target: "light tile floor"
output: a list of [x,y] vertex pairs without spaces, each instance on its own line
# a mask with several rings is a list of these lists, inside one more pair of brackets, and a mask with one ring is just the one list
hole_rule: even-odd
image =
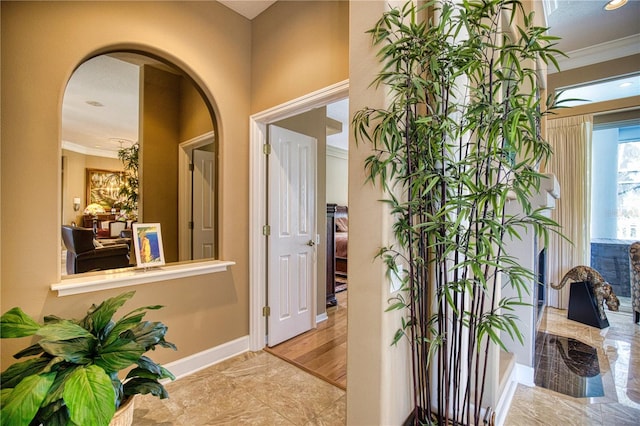
[[266,352],[243,354],[166,385],[170,398],[163,400],[147,395],[137,397],[134,418],[134,426],[157,425],[188,426],[209,425],[344,425],[346,416],[346,392],[321,380]]
[[[149,396],[139,396],[136,401],[134,425],[139,426],[151,425],[182,426],[213,425],[344,425],[346,417],[346,396],[345,392],[265,352],[243,354],[167,385],[171,398],[164,400]],[[568,320],[565,311],[548,308],[543,317],[540,330],[562,336],[572,337],[597,348],[606,396],[597,398],[573,398],[539,387],[518,386],[505,423],[511,426],[546,425],[552,426],[589,425],[604,425],[611,426],[640,425],[640,325],[633,324],[630,315],[606,311],[611,327],[601,330]]]
[[543,388],[518,385],[506,421],[506,425],[522,426],[537,425],[560,425],[564,426],[577,425],[602,425],[613,426],[640,425],[640,325],[633,324],[631,315],[606,311],[610,327],[601,330],[567,319],[567,311],[551,308],[547,308],[541,322],[540,330],[561,336],[571,337],[596,348],[605,392],[604,397],[590,398],[574,398]]

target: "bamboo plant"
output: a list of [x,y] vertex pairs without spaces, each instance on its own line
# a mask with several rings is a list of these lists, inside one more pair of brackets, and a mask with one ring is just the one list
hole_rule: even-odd
[[[557,64],[553,55],[562,54],[553,47],[554,38],[546,35],[546,29],[533,25],[533,14],[526,14],[519,0],[481,0],[456,2],[432,1],[418,7],[412,2],[386,12],[370,31],[382,68],[373,84],[387,89],[389,102],[386,109],[365,108],[357,112],[352,120],[357,143],[371,143],[373,153],[364,161],[369,182],[381,185],[394,220],[393,229],[395,243],[378,251],[391,273],[398,274],[403,264],[403,291],[396,293],[388,308],[407,311],[393,343],[408,337],[412,347],[413,424],[480,424],[491,412],[491,407],[483,407],[490,354],[496,347],[506,349],[501,337],[504,333],[523,342],[513,307],[523,303],[519,298],[501,298],[501,276],[521,294],[532,291],[533,272],[520,266],[505,250],[505,238],[516,238],[529,227],[546,240],[549,231],[557,231],[556,224],[529,203],[528,198],[538,190],[542,176],[537,167],[551,155],[550,145],[540,135],[540,119],[556,107],[554,96],[542,101],[537,94],[536,59]],[[508,203],[518,203],[524,214],[512,215],[504,213]],[[517,31],[504,30],[513,24]]]

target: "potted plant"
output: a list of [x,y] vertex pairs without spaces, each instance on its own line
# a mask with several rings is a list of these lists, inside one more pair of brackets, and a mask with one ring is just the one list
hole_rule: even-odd
[[139,150],[140,146],[137,142],[126,148],[120,148],[118,151],[118,157],[124,165],[125,174],[119,191],[120,201],[120,211],[126,214],[126,219],[137,220],[139,185]]
[[[134,310],[117,320],[113,319],[115,312],[135,294],[131,291],[106,300],[97,306],[93,305],[82,320],[65,319],[55,316],[45,316],[42,326],[17,307],[3,314],[0,320],[0,338],[16,338],[34,336],[39,338],[36,342],[14,355],[16,359],[31,358],[9,366],[1,375],[1,385],[2,407],[0,413],[3,425],[108,425],[117,409],[136,394],[151,394],[165,399],[169,395],[159,380],[174,377],[168,370],[154,362],[143,354],[157,346],[176,349],[175,345],[164,340],[168,328],[161,322],[142,321],[147,311],[161,309],[159,305],[142,307]],[[118,375],[131,367],[123,380]]]
[[[353,125],[357,143],[372,143],[372,154],[364,161],[368,179],[384,188],[386,202],[395,218],[393,228],[395,243],[378,251],[391,273],[403,279],[403,291],[394,294],[389,309],[403,309],[406,313],[393,343],[407,337],[411,346],[413,412],[407,424],[477,425],[491,417],[491,408],[484,405],[488,361],[495,359],[496,348],[503,347],[501,333],[523,341],[513,311],[522,300],[501,297],[501,285],[513,285],[519,294],[532,291],[533,272],[521,267],[505,250],[505,240],[531,228],[543,241],[556,225],[528,201],[541,184],[538,166],[551,154],[549,145],[542,137],[539,128],[542,117],[556,107],[553,96],[542,100],[537,92],[536,60],[555,63],[552,37],[546,36],[546,29],[533,25],[533,15],[527,14],[519,0],[429,1],[420,7],[411,1],[401,7],[387,11],[369,32],[380,49],[378,55],[383,67],[373,84],[385,87],[389,99],[387,108],[364,108],[354,114]],[[523,214],[507,214],[508,203],[518,203]]]

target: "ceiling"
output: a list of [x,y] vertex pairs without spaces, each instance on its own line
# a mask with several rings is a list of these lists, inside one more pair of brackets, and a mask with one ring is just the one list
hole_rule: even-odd
[[[69,82],[63,104],[63,147],[87,154],[114,156],[119,147],[137,141],[137,92],[137,65],[131,58],[123,57],[119,59],[101,57],[83,64],[74,74]],[[570,59],[562,59],[559,66],[563,70],[624,56],[640,52],[640,0],[629,0],[627,5],[617,10],[609,12],[604,10],[605,0],[533,0],[543,2],[550,34],[561,37],[557,47],[569,55]],[[343,123],[343,132],[328,137],[328,144],[346,149],[348,144],[348,100],[327,106],[327,116]],[[253,19],[277,1],[271,0],[218,0],[224,5],[249,19]],[[103,105],[97,107],[95,101]]]

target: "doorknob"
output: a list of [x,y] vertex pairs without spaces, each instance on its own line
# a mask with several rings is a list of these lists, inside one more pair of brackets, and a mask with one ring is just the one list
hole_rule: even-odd
[[313,247],[314,245],[315,247],[315,242],[313,240],[309,240],[306,244],[309,246]]

